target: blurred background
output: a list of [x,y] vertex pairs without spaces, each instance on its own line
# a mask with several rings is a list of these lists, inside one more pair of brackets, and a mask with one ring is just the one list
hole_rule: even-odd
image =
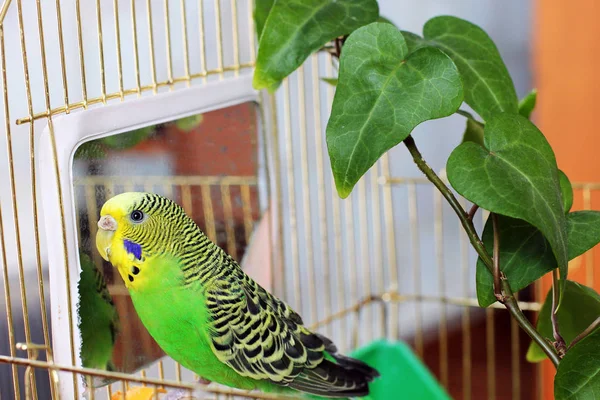
[[[390,290],[406,297],[381,314],[376,303],[368,304],[358,318],[353,314],[321,324],[319,329],[336,340],[344,352],[385,335],[405,340],[455,399],[552,399],[552,368],[526,363],[524,356],[529,342],[504,311],[476,307],[474,277],[475,254],[469,248],[454,215],[425,181],[402,146],[394,149],[366,175],[350,198],[342,202],[336,196],[323,140],[333,89],[318,79],[335,75],[328,54],[311,57],[276,93],[277,141],[264,144],[259,128],[260,114],[252,103],[205,115],[187,130],[170,123],[154,136],[102,148],[101,152],[75,158],[73,171],[82,246],[94,257],[86,241],[98,209],[107,195],[127,189],[152,189],[189,203],[196,220],[204,229],[213,230],[215,240],[241,260],[253,229],[269,207],[266,195],[277,198],[282,250],[275,264],[272,289],[301,313],[308,324],[317,323],[370,297]],[[126,100],[250,73],[255,56],[250,1],[100,1],[102,9],[69,1],[41,2],[48,73],[50,108],[60,110],[66,103],[71,113],[119,101],[124,90],[132,89]],[[560,167],[575,185],[575,209],[598,208],[595,182],[600,182],[596,165],[595,98],[600,81],[595,74],[595,17],[600,6],[591,0],[568,4],[556,1],[428,0],[379,0],[380,13],[402,29],[421,34],[423,24],[434,15],[455,15],[481,26],[495,41],[513,79],[519,98],[537,87],[539,101],[533,118],[554,147]],[[45,343],[37,275],[40,269],[47,287],[48,272],[42,210],[43,193],[37,193],[37,208],[32,201],[31,150],[47,122],[44,115],[31,121],[30,115],[46,111],[36,1],[24,0],[11,3],[4,21],[5,51],[9,113],[0,146],[0,204],[3,223],[1,266],[6,267],[8,286],[0,282],[0,355],[11,355],[6,300],[10,300],[15,340]],[[413,134],[431,168],[442,173],[451,150],[462,140],[465,118],[455,116],[422,124]],[[594,258],[589,255],[573,261],[571,277],[594,286]],[[13,397],[11,366],[0,362],[0,398]],[[529,304],[531,318],[548,285],[522,291],[519,299]],[[261,170],[267,161],[263,150],[274,159],[275,187],[268,188]],[[49,393],[47,373],[37,372],[38,392]],[[232,188],[217,178],[243,176],[247,180]],[[59,36],[57,4],[61,6],[62,32]],[[207,214],[207,199],[218,208]],[[154,347],[148,359],[162,356]],[[195,177],[197,185],[181,177]],[[27,72],[31,87],[24,84]]]

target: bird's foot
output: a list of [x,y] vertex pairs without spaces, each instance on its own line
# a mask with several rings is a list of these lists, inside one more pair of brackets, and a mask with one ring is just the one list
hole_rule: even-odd
[[211,383],[211,381],[199,376],[197,376],[197,382],[204,385],[207,385]]

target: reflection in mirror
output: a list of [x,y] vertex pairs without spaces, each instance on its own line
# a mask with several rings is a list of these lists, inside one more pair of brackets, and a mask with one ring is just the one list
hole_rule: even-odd
[[[76,149],[73,163],[76,212],[78,228],[81,272],[79,284],[79,325],[82,337],[81,357],[84,367],[131,373],[147,366],[164,355],[142,324],[135,311],[126,288],[118,272],[97,253],[95,239],[100,208],[110,198],[117,194],[132,191],[153,192],[167,197],[179,203],[210,239],[240,261],[250,237],[254,223],[260,216],[257,185],[258,163],[257,107],[253,102],[225,108],[84,143]],[[98,387],[109,382],[98,379],[93,384]]]

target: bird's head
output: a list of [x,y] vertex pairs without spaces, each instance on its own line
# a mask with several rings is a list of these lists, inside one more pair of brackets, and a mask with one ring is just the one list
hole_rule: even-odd
[[146,266],[146,259],[165,254],[177,257],[182,250],[182,236],[185,232],[189,232],[189,226],[196,226],[193,222],[185,213],[181,207],[169,199],[153,193],[127,192],[116,196],[108,200],[103,206],[101,210],[96,239],[97,249],[102,257],[118,269],[126,285],[131,287],[138,274],[142,277],[142,271]]

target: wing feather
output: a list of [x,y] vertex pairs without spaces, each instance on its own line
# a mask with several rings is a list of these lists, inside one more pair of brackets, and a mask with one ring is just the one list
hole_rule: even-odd
[[340,356],[340,364],[325,359],[325,352],[330,353],[337,362],[337,347],[324,336],[310,332],[303,324],[301,317],[282,301],[271,295],[245,274],[233,259],[225,257],[231,272],[222,274],[207,282],[205,295],[210,316],[209,327],[209,335],[212,351],[224,363],[241,375],[260,380],[268,380],[276,384],[315,394],[343,397],[368,393],[367,383],[377,375],[376,371],[365,365],[349,358]]

